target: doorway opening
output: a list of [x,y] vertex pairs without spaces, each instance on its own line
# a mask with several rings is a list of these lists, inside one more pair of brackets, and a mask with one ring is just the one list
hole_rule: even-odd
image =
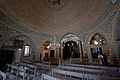
[[14,57],[14,55],[15,51],[13,50],[1,50],[0,53],[0,62],[1,60],[0,65],[0,70],[2,71],[6,70],[5,69],[6,64],[12,64]]
[[50,50],[50,57],[54,57],[55,51],[54,50]]
[[49,41],[47,41],[43,43],[41,48],[42,54],[41,52],[40,57],[42,62],[43,60],[49,58],[50,56],[49,52],[50,54],[49,50],[50,51],[51,42]]
[[79,46],[77,42],[73,41],[68,41],[65,43],[63,43],[63,60],[64,60],[72,58],[80,58]]

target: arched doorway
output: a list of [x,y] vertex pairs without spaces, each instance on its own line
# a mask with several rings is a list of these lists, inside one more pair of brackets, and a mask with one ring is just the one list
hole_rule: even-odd
[[61,47],[60,45],[61,51],[61,58],[64,60],[72,58],[81,58],[82,60],[82,47],[80,39],[75,35],[73,34],[68,34],[64,36],[61,41]]
[[49,41],[45,41],[42,45],[42,49],[41,47],[42,51],[41,56],[41,61],[42,61],[46,58],[50,57],[50,52],[51,42]]
[[80,54],[79,47],[78,43],[74,41],[67,41],[67,42],[62,44],[64,45],[63,48],[63,60],[69,59],[72,58],[80,58]]
[[98,59],[98,55],[100,54],[104,56],[106,60],[107,60],[107,59],[109,56],[108,48],[107,47],[107,43],[105,39],[101,34],[97,33],[93,35],[90,41],[90,47],[91,55],[92,59]]

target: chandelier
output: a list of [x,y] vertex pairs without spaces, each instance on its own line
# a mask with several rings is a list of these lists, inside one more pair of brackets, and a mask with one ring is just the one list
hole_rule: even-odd
[[60,0],[49,0],[47,1],[53,4],[54,7],[55,4],[59,4],[60,6]]

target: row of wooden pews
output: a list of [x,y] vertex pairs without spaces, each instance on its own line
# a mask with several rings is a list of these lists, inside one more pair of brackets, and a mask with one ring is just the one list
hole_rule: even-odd
[[10,76],[12,75],[12,78],[14,78],[16,78],[12,80],[31,80],[36,77],[42,74],[43,72],[44,74],[46,70],[47,72],[49,65],[50,67],[50,63],[48,62],[38,62],[24,61],[25,62],[15,63],[11,65],[12,64],[7,64],[6,67],[6,71],[7,77],[10,77],[11,78]]
[[[51,77],[51,80],[57,80],[57,79],[66,80],[120,80],[120,68],[116,67],[111,67],[97,66],[87,65],[71,64],[66,64],[62,65],[57,67],[59,68],[53,68],[51,71],[51,73],[43,74],[46,75],[47,75],[45,80],[50,80],[50,79],[47,78]],[[43,78],[42,76],[41,79]]]
[[99,66],[87,65],[74,64],[64,64],[64,66],[69,66],[78,67],[82,67],[92,69],[104,70],[109,71],[107,70],[112,71],[116,71],[120,72],[120,68],[118,67],[111,67],[103,66]]
[[[96,67],[94,66],[92,67],[91,65],[91,68],[81,67],[67,66],[60,66],[59,68],[64,70],[68,70],[72,71],[79,72],[86,74],[92,74],[102,76],[115,77],[120,77],[120,72],[117,70],[114,71],[110,69],[111,70],[107,70],[105,66],[105,71],[103,67],[103,69],[95,69],[97,68],[93,69],[93,67]],[[114,68],[113,67],[113,69],[114,69]]]
[[[41,62],[23,61],[25,62],[15,63],[13,65],[7,64],[6,69],[7,67],[7,72],[13,75],[14,75],[14,79],[7,79],[10,80],[120,80],[120,68],[116,67],[111,67],[97,66],[87,65],[73,64],[69,64],[59,65],[58,67],[54,68],[51,69],[50,64],[50,62],[45,62],[41,63]],[[9,77],[9,74],[6,74],[7,77]]]

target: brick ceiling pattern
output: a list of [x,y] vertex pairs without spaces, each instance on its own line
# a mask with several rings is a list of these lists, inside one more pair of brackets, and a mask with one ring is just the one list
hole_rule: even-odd
[[75,33],[79,31],[81,29],[89,25],[99,17],[107,8],[111,1],[112,0],[68,0],[66,4],[62,3],[62,0],[61,1],[61,7],[63,4],[63,7],[59,10],[56,9],[56,10],[49,8],[49,3],[46,3],[42,0],[1,0],[0,3],[0,11],[2,12],[8,17],[15,22],[27,28],[36,32],[38,32],[51,35],[60,35],[65,34],[69,32]]

